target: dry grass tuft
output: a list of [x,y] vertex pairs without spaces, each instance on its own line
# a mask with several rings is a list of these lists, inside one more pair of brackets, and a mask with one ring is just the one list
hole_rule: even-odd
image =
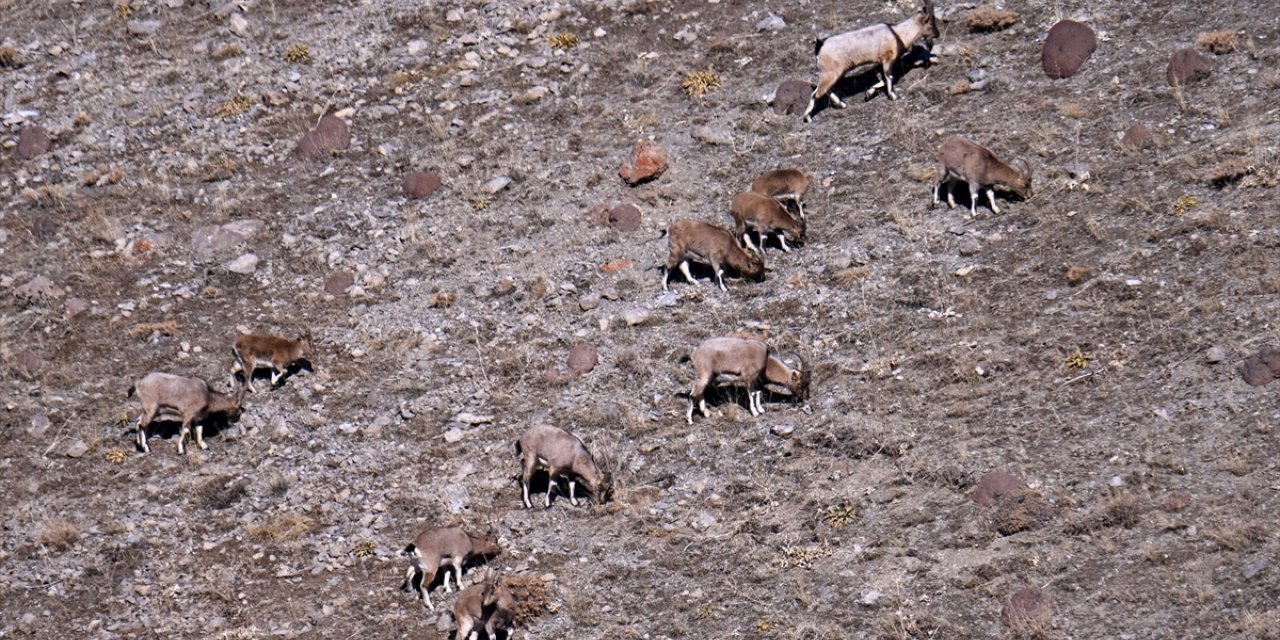
[[376,549],[376,546],[374,542],[366,539],[358,542],[354,545],[351,551],[351,554],[356,557],[368,557],[373,555]]
[[514,622],[515,626],[526,628],[543,615],[547,613],[555,613],[557,608],[551,597],[547,583],[539,577],[533,576],[517,576],[505,578],[505,583],[512,594],[515,604],[515,615]]
[[1171,214],[1180,217],[1186,214],[1196,207],[1198,203],[1196,198],[1189,195],[1183,195],[1174,202],[1171,208]]
[[55,517],[45,521],[37,537],[37,544],[60,551],[66,551],[80,539],[80,533],[78,528],[72,521]]
[[199,487],[196,491],[196,501],[200,506],[212,510],[221,510],[231,507],[241,500],[247,493],[249,482],[243,479],[235,480],[224,477],[210,480]]
[[302,63],[310,58],[309,46],[301,42],[290,46],[286,49],[283,55],[283,61],[290,63]]
[[1090,114],[1083,104],[1073,102],[1068,102],[1060,105],[1059,111],[1063,116],[1077,120],[1087,118]]
[[1090,361],[1094,360],[1095,356],[1091,353],[1084,352],[1078,345],[1071,354],[1067,358],[1064,364],[1068,369],[1082,369],[1086,367]]
[[1089,267],[1080,265],[1070,265],[1065,272],[1065,278],[1070,286],[1076,286],[1084,282],[1093,276],[1093,269]]
[[118,448],[113,448],[106,452],[105,459],[110,463],[118,465],[123,464],[126,460],[126,455],[124,451]]
[[1237,49],[1237,36],[1235,32],[1231,30],[1222,30],[1224,31],[1203,32],[1198,35],[1195,42],[1197,48],[1219,55],[1226,54],[1233,52]]
[[221,61],[244,55],[244,51],[238,44],[232,43],[224,46],[216,50],[212,55],[213,61]]
[[4,45],[0,47],[0,68],[17,68],[19,61],[19,52],[13,45]]
[[579,42],[578,37],[574,34],[566,32],[562,32],[551,35],[548,39],[548,43],[553,49],[560,50],[566,50],[571,49],[577,46]]
[[681,84],[682,89],[691,97],[700,97],[721,86],[720,77],[713,71],[709,69],[708,70],[689,72],[685,77]]
[[218,105],[213,111],[213,115],[219,117],[228,118],[237,116],[249,110],[255,103],[254,99],[248,96],[238,94]]
[[312,519],[300,513],[287,513],[270,519],[262,524],[250,524],[245,526],[246,533],[251,537],[258,540],[279,543],[297,539],[311,532],[315,526]]
[[1203,534],[1206,538],[1215,542],[1224,548],[1233,551],[1241,551],[1259,542],[1265,541],[1269,536],[1269,529],[1260,522],[1252,521],[1233,521],[1220,526],[1204,527]]
[[1018,20],[1019,14],[1013,11],[998,9],[991,5],[981,5],[966,15],[965,20],[970,30],[976,32],[992,32],[1004,30],[1014,25]]
[[447,291],[440,291],[433,294],[429,303],[429,307],[434,308],[444,308],[451,307],[456,301],[457,297],[456,293]]

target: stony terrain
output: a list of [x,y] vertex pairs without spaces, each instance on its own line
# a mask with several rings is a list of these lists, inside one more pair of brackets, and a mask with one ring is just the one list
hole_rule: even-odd
[[[1280,638],[1280,449],[1275,385],[1248,386],[1237,369],[1248,355],[1279,341],[1280,21],[1257,3],[1004,2],[1016,16],[970,19],[974,5],[939,2],[938,62],[901,77],[898,102],[852,96],[848,110],[821,109],[809,125],[765,102],[784,80],[814,80],[813,37],[910,15],[903,3],[709,0],[485,1],[260,0],[0,1],[0,368],[4,368],[0,450],[0,638],[447,638],[453,629],[446,605],[431,615],[398,589],[407,563],[397,553],[429,522],[497,530],[506,550],[490,564],[518,580],[524,601],[519,638]],[[685,216],[726,223],[728,200],[764,169],[795,165],[812,175],[808,243],[792,254],[770,251],[765,282],[659,286],[665,224]],[[321,354],[274,391],[261,384],[238,422],[206,431],[209,450],[178,457],[172,430],[152,436],[149,456],[135,452],[130,384],[151,369],[204,377],[226,390],[236,332],[313,330]],[[814,365],[813,397],[803,406],[773,394],[757,419],[733,391],[691,427],[683,419],[691,367],[679,361],[705,336],[753,334]],[[607,505],[521,509],[513,441],[537,421],[564,425],[614,461],[618,498]],[[929,207],[938,144],[960,133],[1035,167],[1035,197],[1001,202],[1001,213]],[[1064,17],[1092,26],[1098,47],[1072,78],[1048,79],[1039,62],[1046,32]],[[617,174],[634,142],[649,139],[666,150],[670,166],[658,179],[631,188]],[[1196,48],[1210,68],[1171,88],[1166,66],[1179,49]],[[721,85],[693,98],[681,86],[692,72],[712,71]],[[595,347],[599,362],[579,376],[566,359],[581,342]],[[406,194],[404,176],[421,169],[441,179],[416,184],[421,199]],[[616,203],[636,206],[639,228],[606,214]]]

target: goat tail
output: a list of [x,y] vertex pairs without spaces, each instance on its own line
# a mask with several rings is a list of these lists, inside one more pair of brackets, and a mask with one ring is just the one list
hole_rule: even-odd
[[407,545],[402,552],[402,555],[411,556],[417,554],[417,549],[415,544],[411,543],[412,544]]
[[825,42],[827,38],[816,38],[814,48],[814,55],[816,56],[820,54],[822,47]]
[[131,398],[135,395],[136,389],[136,383],[135,385],[131,385],[127,393],[127,398]]

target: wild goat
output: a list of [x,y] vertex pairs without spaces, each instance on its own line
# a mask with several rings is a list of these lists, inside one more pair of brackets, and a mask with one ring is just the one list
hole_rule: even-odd
[[754,231],[760,235],[760,249],[762,252],[768,235],[776,235],[784,252],[790,252],[790,248],[787,244],[788,238],[793,242],[802,242],[806,231],[805,219],[793,217],[782,204],[773,198],[753,191],[745,191],[732,198],[730,210],[735,222],[735,233],[741,239],[745,247],[751,250],[757,250],[750,237],[750,232]]
[[663,273],[663,288],[666,292],[672,272],[678,266],[688,282],[695,283],[689,268],[689,259],[710,265],[714,271],[717,282],[722,291],[728,291],[723,281],[724,266],[729,266],[745,277],[758,281],[764,278],[765,269],[762,254],[757,251],[743,249],[729,231],[705,222],[685,219],[672,223],[664,233],[668,236],[669,254]]
[[734,384],[744,386],[747,390],[750,410],[753,416],[763,413],[762,395],[764,384],[775,384],[786,387],[797,401],[804,402],[809,396],[810,374],[801,359],[798,368],[791,368],[775,355],[767,344],[761,341],[734,337],[714,337],[703,341],[694,351],[690,357],[695,369],[695,379],[691,390],[687,421],[692,424],[695,404],[704,416],[709,415],[704,398],[705,390],[711,385]]
[[489,640],[497,640],[497,631],[501,628],[509,638],[515,617],[515,600],[509,588],[500,578],[493,576],[478,584],[472,585],[461,592],[453,608],[454,615],[457,626],[456,640],[475,640],[478,635],[477,624],[482,625]]
[[1016,169],[1002,162],[987,148],[959,136],[953,136],[944,142],[938,151],[939,167],[939,181],[934,190],[932,204],[939,204],[942,187],[946,185],[946,196],[949,207],[955,207],[954,196],[951,182],[954,178],[968,183],[970,195],[971,215],[975,215],[979,191],[985,188],[988,200],[994,213],[1000,213],[994,198],[994,186],[1014,192],[1024,199],[1031,197],[1032,191],[1031,185],[1032,179],[1030,167],[1023,163],[1021,169]]
[[128,391],[128,397],[133,397],[136,391],[144,411],[139,419],[137,430],[137,445],[145,454],[150,452],[147,442],[147,428],[158,415],[178,417],[182,421],[177,448],[179,454],[185,454],[185,442],[189,434],[191,425],[195,423],[195,441],[201,450],[208,448],[203,439],[203,423],[210,414],[223,414],[229,419],[235,419],[240,415],[243,388],[233,396],[212,391],[205,380],[198,378],[189,378],[154,371],[136,382]]
[[[494,556],[500,552],[499,544],[494,536],[479,536],[468,534],[460,527],[447,527],[429,527],[423,530],[412,543],[401,552],[410,558],[410,564],[402,590],[408,592],[416,590],[427,607],[434,611],[434,607],[429,598],[428,591],[440,566],[444,567],[444,588],[451,592],[448,567],[453,567],[459,589],[461,589],[465,562],[473,558]],[[415,580],[421,574],[421,581]]]
[[914,15],[893,26],[886,23],[877,24],[815,41],[815,52],[820,70],[818,83],[803,117],[808,122],[818,99],[826,95],[834,106],[844,109],[847,105],[831,89],[850,70],[876,64],[874,71],[881,77],[877,84],[868,89],[868,98],[883,85],[890,100],[897,100],[893,87],[892,69],[895,63],[912,49],[919,40],[936,38],[939,34],[931,0],[926,0],[924,6]]
[[782,203],[790,202],[794,203],[798,215],[804,220],[803,198],[805,193],[810,185],[810,180],[802,171],[795,169],[780,169],[765,172],[753,181],[750,190],[770,197]]
[[235,361],[232,367],[233,380],[237,372],[243,372],[249,391],[257,393],[253,383],[253,373],[260,368],[271,368],[271,386],[276,386],[280,379],[292,365],[300,361],[305,361],[314,351],[310,331],[304,331],[293,341],[271,335],[255,334],[243,335],[236,338],[232,351]]
[[550,507],[552,489],[558,485],[558,479],[564,477],[568,479],[569,497],[574,506],[578,505],[576,494],[576,482],[580,480],[598,503],[607,503],[613,494],[612,474],[607,465],[599,465],[580,438],[562,429],[549,425],[537,425],[526,431],[516,443],[517,454],[521,456],[523,501],[526,508],[532,508],[529,492],[530,483],[536,471],[545,470],[548,475],[548,483],[545,506]]

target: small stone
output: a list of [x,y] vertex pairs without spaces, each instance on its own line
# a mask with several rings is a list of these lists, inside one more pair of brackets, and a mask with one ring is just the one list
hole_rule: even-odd
[[31,418],[28,433],[33,436],[40,436],[47,432],[52,423],[47,414],[36,414]]
[[45,129],[39,125],[29,125],[23,127],[19,136],[15,150],[15,156],[20,160],[30,160],[48,152],[51,147],[51,142]]
[[407,45],[407,51],[410,56],[415,56],[427,49],[430,45],[426,40],[417,39],[410,41]]
[[1126,129],[1120,142],[1124,148],[1130,150],[1136,150],[1148,147],[1152,145],[1154,141],[1153,136],[1149,128],[1144,123],[1134,123]]
[[645,323],[649,321],[650,315],[648,311],[642,308],[634,308],[624,312],[623,317],[624,322],[629,326],[637,326]]
[[629,186],[634,186],[657,179],[668,167],[667,151],[652,141],[640,141],[634,145],[628,157],[620,167],[619,174]]
[[72,319],[84,313],[89,309],[89,305],[87,301],[81,298],[74,297],[68,299],[65,304],[65,318]]
[[326,115],[320,119],[316,127],[303,135],[294,151],[305,158],[314,159],[320,159],[325,158],[337,151],[341,151],[349,148],[351,143],[351,135],[349,125],[343,120],[333,115]]
[[1272,381],[1275,377],[1271,370],[1256,354],[1247,358],[1240,367],[1240,373],[1244,381],[1251,386],[1262,386]]
[[495,194],[506,188],[511,184],[512,180],[509,176],[497,176],[487,182],[484,186],[485,191],[490,194]]
[[14,296],[24,303],[30,304],[59,297],[60,289],[54,285],[53,281],[42,275],[38,275],[26,284],[14,289]]
[[453,421],[474,426],[476,425],[492,423],[496,416],[485,414],[477,414],[469,412],[460,412],[453,416]]
[[259,262],[259,257],[252,253],[247,253],[230,262],[227,266],[228,270],[234,273],[247,275],[254,272]]
[[609,209],[607,221],[609,226],[622,231],[629,232],[637,230],[640,226],[641,222],[641,212],[634,204],[622,204]]
[[1166,70],[1166,79],[1168,84],[1173,87],[1178,87],[1207,78],[1212,74],[1213,67],[1207,58],[1191,48],[1184,48],[1173,54]]
[[871,590],[861,596],[858,601],[862,606],[874,606],[878,603],[882,596],[881,592],[877,590]]
[[446,16],[446,22],[453,23],[459,22],[463,20],[462,12],[458,9],[454,8],[447,11]]
[[771,31],[782,31],[786,26],[786,22],[781,16],[771,15],[759,21],[755,26],[756,32]]
[[547,96],[551,93],[549,88],[540,85],[534,87],[523,93],[513,99],[517,104],[531,104],[539,101]]
[[583,375],[591,371],[598,364],[599,358],[597,349],[589,343],[581,342],[572,347],[569,353],[567,363],[570,371],[579,376]]
[[150,591],[151,591],[149,586],[144,584],[135,585],[135,591],[138,595],[145,596],[149,595]]
[[776,435],[784,438],[792,435],[795,429],[794,425],[790,424],[779,424],[772,427],[771,431]]
[[727,128],[708,125],[702,125],[694,128],[691,133],[692,137],[705,143],[713,145],[732,145],[733,141],[732,133]]
[[68,457],[77,459],[83,456],[88,450],[88,446],[83,440],[77,440],[67,448],[66,453]]
[[403,182],[403,189],[406,195],[412,198],[423,198],[429,196],[442,186],[442,180],[440,176],[434,173],[425,171],[414,171],[406,175]]
[[24,349],[15,356],[14,361],[16,372],[28,380],[34,379],[44,366],[44,361],[37,353],[29,349]]
[[972,496],[973,501],[982,506],[993,506],[998,498],[1021,487],[1023,483],[1016,477],[1005,472],[995,471],[989,473],[982,477]]
[[448,429],[444,432],[444,438],[446,442],[453,443],[460,441],[465,437],[465,431],[456,427]]
[[1246,565],[1242,573],[1245,579],[1250,579],[1257,575],[1268,568],[1270,564],[1269,560],[1265,558],[1261,558],[1253,561]]
[[794,80],[787,80],[780,84],[773,95],[772,106],[775,113],[781,115],[801,115],[807,107],[815,86],[806,81]]
[[346,271],[339,271],[330,274],[324,281],[324,290],[328,293],[335,296],[344,294],[348,288],[352,286],[355,282],[354,275]]
[[1117,475],[1112,477],[1108,481],[1108,485],[1116,488],[1124,486],[1126,482],[1122,476]]
[[129,34],[137,36],[149,36],[154,35],[159,29],[162,23],[158,20],[131,20],[126,23],[126,29]]
[[25,633],[31,633],[35,630],[38,620],[37,616],[33,613],[28,612],[23,614],[19,620],[19,629]]
[[1206,362],[1210,364],[1218,364],[1224,361],[1228,358],[1229,354],[1228,350],[1222,346],[1214,346],[1207,350],[1206,355],[1205,353]]
[[1280,377],[1280,348],[1273,346],[1265,346],[1259,350],[1257,356],[1270,370],[1275,377]]
[[240,12],[234,12],[230,15],[228,24],[231,32],[239,36],[243,36],[247,33],[249,26],[247,19]]
[[1076,74],[1084,63],[1097,48],[1097,40],[1093,30],[1087,25],[1072,20],[1061,20],[1050,29],[1042,50],[1042,66],[1048,77],[1058,79],[1071,77]]
[[594,294],[587,294],[579,297],[579,308],[583,311],[589,311],[598,307],[601,301],[601,296]]

